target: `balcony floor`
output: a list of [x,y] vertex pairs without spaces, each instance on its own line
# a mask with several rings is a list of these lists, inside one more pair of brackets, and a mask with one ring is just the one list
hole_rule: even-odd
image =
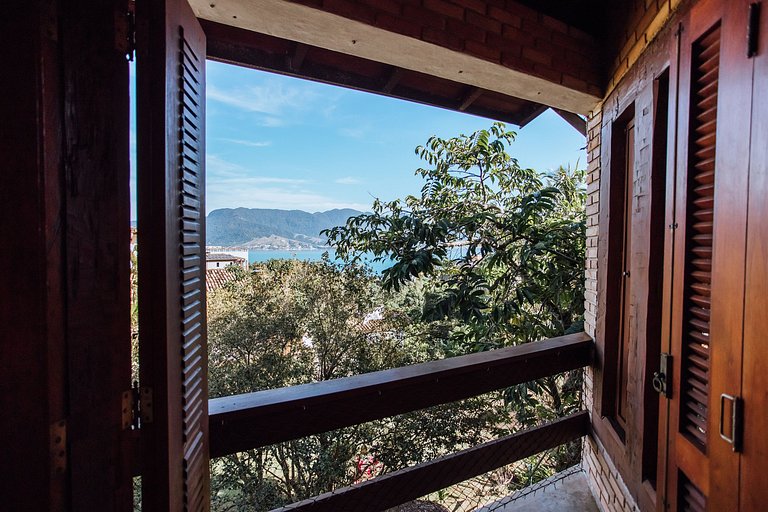
[[576,466],[555,475],[545,480],[503,499],[479,509],[475,512],[598,512],[599,510],[588,486],[585,475],[580,467]]

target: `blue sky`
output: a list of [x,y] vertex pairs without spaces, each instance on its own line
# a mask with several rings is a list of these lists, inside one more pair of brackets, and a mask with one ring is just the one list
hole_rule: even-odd
[[[448,137],[489,127],[493,121],[465,114],[341,88],[209,61],[207,65],[207,105],[206,134],[207,210],[236,207],[298,209],[314,212],[345,207],[366,210],[375,196],[387,200],[419,193],[422,182],[413,172],[422,164],[413,149],[433,135]],[[585,165],[584,138],[553,112],[548,111],[520,131],[509,152],[523,165],[543,171],[563,165]]]

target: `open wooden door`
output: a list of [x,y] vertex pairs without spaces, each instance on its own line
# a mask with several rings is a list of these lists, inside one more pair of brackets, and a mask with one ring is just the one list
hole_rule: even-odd
[[738,510],[740,468],[738,430],[730,419],[736,417],[741,403],[741,385],[747,212],[745,200],[748,194],[751,102],[752,92],[752,64],[746,55],[746,35],[748,4],[745,0],[705,0],[695,5],[681,26],[677,97],[678,109],[676,183],[673,225],[673,259],[668,268],[671,273],[671,289],[666,293],[665,308],[669,348],[673,358],[672,386],[667,425],[667,462],[658,477],[665,482],[659,508],[667,510]]
[[139,258],[140,383],[142,391],[142,500],[144,511],[196,511],[209,509],[206,313],[205,298],[204,167],[205,35],[186,0],[137,1],[137,103]]

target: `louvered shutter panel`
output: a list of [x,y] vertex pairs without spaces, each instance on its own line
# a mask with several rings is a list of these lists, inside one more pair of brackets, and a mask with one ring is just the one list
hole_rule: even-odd
[[138,131],[139,254],[140,362],[141,385],[152,389],[154,418],[140,427],[143,449],[142,490],[144,510],[171,510],[200,511],[209,510],[206,313],[205,295],[204,169],[205,35],[187,2],[139,2],[136,15],[147,32],[138,34],[140,43],[138,58]]
[[707,500],[703,493],[695,485],[690,482],[687,478],[683,477],[681,481],[679,496],[680,503],[678,509],[684,512],[705,512],[707,509]]
[[182,345],[183,352],[182,369],[182,400],[184,455],[184,510],[206,510],[208,461],[206,456],[207,406],[207,350],[205,342],[205,252],[203,194],[203,146],[204,62],[202,48],[194,49],[185,36],[184,29],[179,27],[179,93],[180,113],[178,117],[179,131],[179,174],[178,178],[180,243],[179,247]]
[[692,58],[691,122],[689,136],[690,154],[688,180],[686,275],[684,306],[682,378],[680,424],[681,431],[690,436],[701,450],[706,450],[708,424],[710,353],[710,301],[713,233],[714,191],[718,82],[720,47],[720,28],[718,24],[694,44]]

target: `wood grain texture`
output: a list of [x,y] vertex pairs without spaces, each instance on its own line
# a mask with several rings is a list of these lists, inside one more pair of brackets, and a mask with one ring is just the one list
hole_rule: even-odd
[[138,189],[141,250],[139,257],[139,302],[141,385],[153,389],[154,420],[141,425],[143,510],[207,510],[209,506],[207,415],[207,356],[205,314],[204,241],[204,145],[205,37],[186,0],[168,0],[161,2],[140,2],[137,6],[139,47],[137,56],[138,106]]
[[319,433],[458,400],[501,388],[589,365],[592,360],[592,341],[586,334],[580,333],[528,344],[345,378],[210,400],[210,426],[211,456],[215,457]]
[[742,510],[761,510],[768,501],[768,479],[766,475],[766,462],[768,458],[768,358],[768,338],[766,334],[766,315],[768,311],[768,200],[768,120],[768,102],[764,96],[768,88],[768,6],[763,2],[758,56],[754,60],[754,79],[752,109],[752,130],[750,156],[747,245],[743,367],[744,429],[744,447],[741,464],[740,504]]
[[589,427],[589,417],[586,410],[561,419],[437,459],[378,477],[355,486],[348,487],[278,509],[279,512],[295,511],[299,512],[377,512],[410,501],[540,452],[579,438],[587,434]]
[[[748,0],[723,1],[722,21],[723,33],[720,62],[717,142],[712,267],[711,363],[708,453],[710,468],[710,479],[707,500],[709,510],[733,510],[739,508],[739,455],[719,436],[720,396],[724,393],[740,397],[742,390],[741,382],[745,285],[745,265],[747,238],[747,206],[745,200],[748,196],[751,111],[753,60],[746,57],[746,36]],[[729,432],[731,422],[726,420],[723,429]]]
[[67,425],[71,479],[71,506],[73,510],[132,510],[132,484],[127,433],[121,428],[121,393],[130,387],[130,322],[129,245],[130,239],[128,66],[123,49],[116,45],[115,36],[122,28],[127,2],[120,0],[95,3],[86,0],[69,1],[62,13],[59,36],[62,47],[63,69],[66,218],[67,330],[69,415]]
[[0,156],[3,162],[2,183],[0,187],[0,237],[4,246],[0,253],[0,372],[0,406],[5,413],[0,424],[0,494],[3,498],[2,508],[9,510],[50,511],[66,510],[68,495],[68,474],[54,470],[49,449],[51,426],[66,419],[66,346],[64,297],[66,286],[64,241],[63,196],[60,60],[57,24],[59,13],[57,5],[31,0],[8,10],[0,20],[0,59],[3,63],[3,77],[0,81]]

